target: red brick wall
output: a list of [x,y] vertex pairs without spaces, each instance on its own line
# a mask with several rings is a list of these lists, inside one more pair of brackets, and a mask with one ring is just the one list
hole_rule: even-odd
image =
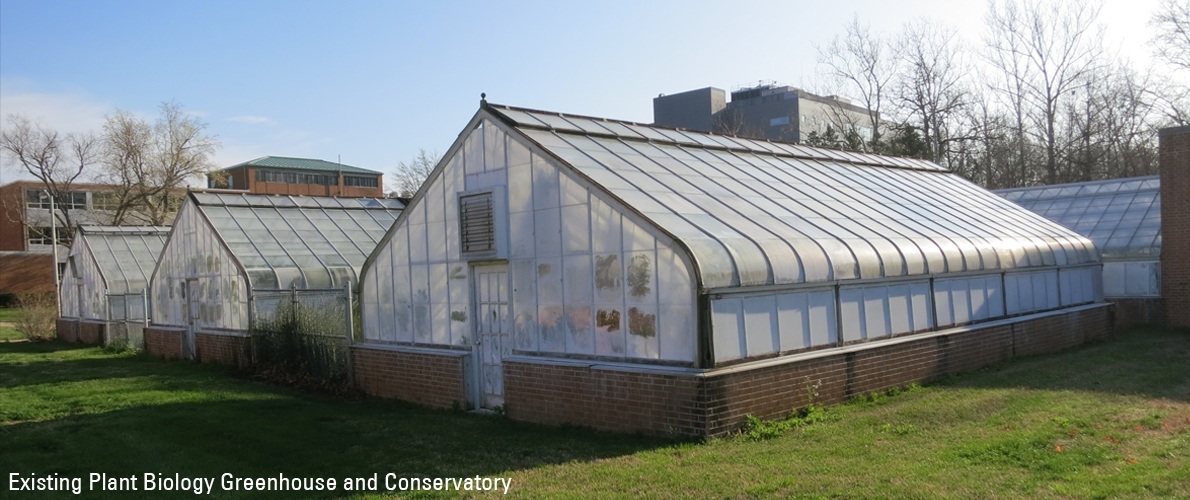
[[90,321],[85,320],[81,322],[74,318],[56,318],[56,335],[59,340],[65,342],[79,342],[94,345],[101,345],[105,343],[106,323]]
[[968,371],[1014,357],[1053,352],[1107,336],[1111,328],[1111,313],[1109,305],[1015,323],[993,325],[875,347],[861,345],[793,362],[774,361],[713,370],[700,376],[693,373],[683,375],[616,371],[580,365],[569,366],[509,360],[505,362],[505,397],[510,418],[548,424],[571,423],[605,430],[698,436],[720,435],[737,429],[749,414],[766,419],[779,418],[809,402],[808,386],[818,384],[814,401],[831,405],[863,394]]
[[1162,300],[1158,298],[1115,298],[1110,299],[1115,305],[1115,327],[1120,330],[1126,329],[1132,326],[1144,324],[1161,324],[1166,323],[1163,314]]
[[17,181],[0,187],[0,251],[27,251],[27,242],[24,227],[26,201],[25,196],[25,190],[29,188],[40,188],[40,183],[28,181]]
[[1166,305],[1166,318],[1169,324],[1175,326],[1190,327],[1190,126],[1162,129],[1159,133],[1159,157],[1161,184],[1162,226],[1162,247],[1161,251],[1162,269],[1162,296]]
[[352,346],[351,354],[356,385],[364,393],[375,396],[393,398],[419,403],[438,408],[465,407],[467,403],[464,373],[464,356],[431,353],[363,346]]
[[50,253],[44,254],[12,254],[0,255],[0,294],[32,292],[48,292],[53,293],[55,289],[54,282],[53,258]]
[[248,168],[240,168],[233,171],[230,176],[234,178],[232,187],[235,189],[247,189],[250,185],[250,178],[251,170]]
[[57,318],[55,323],[56,337],[59,341],[66,342],[78,342],[79,337],[77,320],[66,318]]
[[[343,176],[353,174],[338,174],[338,185],[295,184],[280,182],[265,182],[256,180],[256,169],[252,167],[242,167],[231,172],[231,177],[234,177],[234,189],[245,189],[254,194],[264,194],[314,196],[363,197],[381,198],[385,196],[384,192],[383,175],[377,175],[377,187],[346,186]],[[324,174],[333,174],[336,172],[328,172],[322,171],[313,173]],[[265,170],[286,171],[283,169],[263,169]]]
[[195,334],[195,356],[198,361],[205,363],[211,363],[239,367],[245,367],[251,365],[251,337],[247,336],[213,334],[200,332]]
[[507,413],[512,419],[551,424],[571,423],[605,430],[636,431],[680,435],[699,435],[707,418],[699,405],[700,379],[687,375],[614,371],[579,365],[554,365],[504,360],[505,401]]
[[93,345],[101,345],[105,343],[105,336],[106,324],[93,322],[84,321],[78,324],[78,341],[82,343]]
[[146,327],[143,331],[145,346],[145,351],[151,355],[167,359],[181,359],[183,356],[182,343],[184,331],[176,329],[160,327]]

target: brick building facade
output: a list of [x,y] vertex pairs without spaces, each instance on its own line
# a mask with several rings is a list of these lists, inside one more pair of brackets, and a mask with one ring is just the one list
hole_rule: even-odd
[[1159,151],[1162,205],[1162,291],[1168,324],[1181,327],[1190,327],[1190,126],[1162,129],[1159,134]]
[[208,174],[208,187],[215,188],[244,190],[253,194],[349,197],[384,197],[383,173],[344,164],[315,159],[267,156],[245,162]]

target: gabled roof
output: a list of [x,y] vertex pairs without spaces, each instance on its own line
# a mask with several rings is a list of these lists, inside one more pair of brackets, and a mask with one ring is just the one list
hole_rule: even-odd
[[999,195],[1091,239],[1106,258],[1159,258],[1161,243],[1161,208],[1159,175],[1064,184],[995,190]]
[[692,254],[701,285],[706,288],[798,283],[1092,263],[1100,259],[1089,239],[1023,209],[927,161],[830,150],[484,103],[476,119],[488,116],[509,127],[674,238]]
[[301,288],[317,288],[337,286],[348,280],[354,282],[364,261],[404,207],[399,200],[378,198],[343,198],[257,195],[237,193],[192,192],[189,199],[203,215],[247,274],[253,288],[283,288],[294,282]]
[[86,244],[99,269],[109,293],[138,292],[146,287],[162,248],[166,241],[171,227],[165,226],[80,226],[78,235]]
[[271,168],[317,172],[340,172],[352,174],[383,175],[380,172],[344,164],[315,159],[273,156],[266,156],[221,169],[223,171],[248,166],[266,168]]

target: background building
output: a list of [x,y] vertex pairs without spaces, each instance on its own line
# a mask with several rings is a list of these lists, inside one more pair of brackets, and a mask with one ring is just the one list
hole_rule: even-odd
[[208,187],[245,190],[253,194],[299,195],[351,197],[383,197],[383,173],[343,164],[314,159],[272,156],[265,156],[216,171],[208,175]]
[[812,132],[824,134],[829,126],[841,134],[853,127],[864,140],[871,140],[871,130],[868,110],[837,96],[819,96],[794,87],[762,82],[756,86],[743,88],[732,92],[730,101],[725,100],[725,90],[710,87],[669,95],[661,95],[653,100],[655,125],[788,142],[801,142]]
[[[54,291],[52,257],[55,248],[52,235],[51,200],[41,181],[16,181],[0,187],[0,295],[39,291]],[[54,200],[55,209],[59,212],[57,258],[59,271],[63,271],[68,256],[73,230],[64,227],[62,212],[68,212],[72,226],[107,224],[118,202],[112,194],[112,187],[107,185],[75,183],[66,196]]]

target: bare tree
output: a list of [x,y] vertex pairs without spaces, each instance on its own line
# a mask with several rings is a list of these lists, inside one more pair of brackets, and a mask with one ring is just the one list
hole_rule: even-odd
[[[99,154],[100,140],[92,133],[61,135],[58,131],[47,128],[22,115],[8,115],[9,126],[0,134],[0,148],[27,172],[42,183],[47,194],[54,198],[56,211],[51,215],[58,220],[59,239],[68,245],[73,239],[75,225],[71,215],[71,208],[74,204],[72,187],[88,167],[94,164]],[[21,221],[28,224],[36,221]]]
[[839,82],[843,91],[835,93],[844,94],[853,93],[867,111],[868,119],[867,127],[871,134],[870,141],[878,141],[881,134],[881,117],[882,107],[887,97],[888,88],[895,71],[895,56],[893,46],[882,36],[872,32],[868,26],[859,23],[857,16],[846,26],[843,36],[837,36],[824,47],[817,47],[819,64],[825,67],[826,76]]
[[893,83],[897,104],[903,109],[910,125],[920,130],[931,160],[937,163],[946,164],[951,143],[964,140],[968,133],[958,131],[960,113],[967,104],[968,92],[964,78],[970,72],[964,56],[965,50],[956,30],[921,19],[907,25],[897,41],[898,53],[901,58],[901,69]]
[[419,149],[418,155],[411,162],[399,162],[393,173],[393,185],[398,196],[408,198],[415,194],[440,160],[440,154],[436,152],[428,153],[423,149]]
[[1190,70],[1190,0],[1164,0],[1157,11],[1151,19],[1149,24],[1155,31],[1150,40],[1157,56],[1175,68],[1182,70]]
[[1006,85],[999,88],[1016,107],[1018,131],[1022,139],[1027,135],[1035,137],[1044,149],[1044,179],[1047,184],[1059,182],[1059,160],[1063,154],[1058,143],[1061,132],[1058,128],[1062,105],[1072,92],[1099,68],[1103,52],[1100,43],[1103,31],[1094,24],[1100,8],[1081,0],[1066,0],[1042,4],[1034,0],[1026,0],[1021,4],[1008,0],[1002,6],[991,2],[986,18],[989,30],[987,41],[990,51],[988,60],[1005,75]]
[[1178,79],[1179,75],[1190,74],[1190,0],[1164,0],[1152,17],[1149,24],[1155,31],[1149,42],[1157,58],[1169,65],[1169,75],[1162,79],[1167,83],[1153,89],[1154,98],[1162,105],[1167,119],[1177,125],[1190,125],[1190,85]]
[[159,105],[160,114],[155,124],[126,111],[118,111],[105,119],[103,139],[104,148],[102,181],[112,186],[109,224],[116,225],[133,222],[157,225],[168,224],[179,207],[174,192],[186,186],[189,180],[200,176],[215,168],[213,154],[219,146],[217,138],[206,133],[206,124],[193,115],[183,112],[181,106],[173,102],[166,102]]
[[[712,128],[716,133],[745,137],[761,139],[765,139],[766,137],[763,131],[754,126],[749,124],[744,118],[743,113],[736,109],[727,108],[715,114],[712,119],[713,123]],[[789,130],[782,130],[782,135],[792,135]]]
[[1084,181],[1105,178],[1157,174],[1156,132],[1159,120],[1152,94],[1147,90],[1153,86],[1152,78],[1146,73],[1136,72],[1126,60],[1111,64],[1111,70],[1094,75],[1088,79],[1076,102],[1072,99],[1068,106],[1069,139],[1066,180]]

